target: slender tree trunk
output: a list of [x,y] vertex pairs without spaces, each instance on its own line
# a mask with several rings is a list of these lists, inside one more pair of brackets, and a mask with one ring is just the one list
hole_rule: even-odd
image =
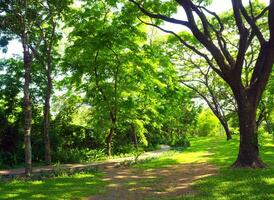
[[240,130],[240,142],[239,151],[237,159],[233,165],[233,167],[244,168],[248,167],[251,168],[263,168],[265,165],[261,160],[259,157],[259,152],[258,139],[256,121],[256,106],[252,106],[254,105],[246,101],[245,103],[241,102],[239,105],[238,111]]
[[232,139],[231,131],[230,131],[227,121],[223,119],[219,119],[219,120],[223,127],[225,131],[226,135],[226,137],[227,141]]
[[112,154],[112,142],[115,131],[116,125],[116,107],[114,108],[110,111],[111,127],[108,135],[107,136],[106,140],[107,148],[107,152],[110,157]]
[[45,99],[44,108],[44,136],[45,154],[45,163],[48,165],[52,164],[51,163],[51,156],[50,139],[49,135],[50,123],[50,101],[52,89],[52,85],[51,70],[51,55],[52,54],[48,53],[47,64],[47,83]]
[[24,40],[23,41],[23,45],[24,53],[23,51],[24,61],[24,70],[25,70],[24,74],[24,78],[25,80],[23,88],[24,94],[24,104],[23,108],[24,112],[24,134],[25,154],[25,175],[30,176],[32,169],[32,159],[31,138],[31,132],[32,112],[32,103],[29,85],[30,87],[31,73],[31,63],[32,59],[27,46]]
[[108,135],[106,139],[107,146],[107,150],[108,156],[112,156],[112,141],[114,133],[114,129],[115,128],[111,127]]
[[46,91],[46,95],[44,107],[44,136],[45,154],[45,163],[48,165],[52,164],[51,163],[51,156],[50,139],[49,135],[50,119],[50,106],[51,88],[51,79],[48,79],[48,85]]
[[136,133],[134,124],[132,124],[131,127],[131,131],[134,145],[135,148],[138,149],[138,141]]

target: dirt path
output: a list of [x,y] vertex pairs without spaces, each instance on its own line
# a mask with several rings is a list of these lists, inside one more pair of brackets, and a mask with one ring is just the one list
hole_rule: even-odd
[[[131,160],[135,158],[133,157],[127,157],[123,158],[111,159],[104,161],[96,162],[84,164],[63,164],[59,166],[58,167],[58,168],[71,169],[81,169],[89,167],[96,167],[103,166],[107,164],[112,165],[128,160]],[[154,157],[160,156],[163,152],[167,151],[171,148],[170,147],[166,145],[161,145],[161,149],[155,151],[147,152],[143,153],[140,157],[139,155],[139,160]],[[19,176],[24,175],[25,169],[23,168],[17,168],[19,169],[14,169],[0,170],[0,176]],[[43,166],[41,167],[34,167],[32,171],[33,173],[34,174],[48,172],[54,171],[57,168],[54,166]]]
[[173,165],[169,167],[154,169],[147,170],[132,168],[116,168],[112,165],[105,165],[103,170],[107,173],[104,179],[110,182],[106,187],[107,193],[101,196],[91,196],[86,199],[90,200],[143,200],[147,198],[152,199],[158,199],[170,197],[176,197],[188,194],[195,194],[195,191],[190,187],[195,181],[204,177],[215,175],[219,169],[215,166],[204,163],[193,164],[187,164]]

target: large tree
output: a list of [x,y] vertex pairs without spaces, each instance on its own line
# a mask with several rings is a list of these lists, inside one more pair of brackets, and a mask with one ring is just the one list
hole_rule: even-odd
[[[142,1],[129,0],[134,4],[147,16],[151,18],[156,19],[156,23],[148,23],[176,36],[182,44],[203,58],[207,63],[230,87],[238,106],[238,112],[240,132],[240,145],[238,157],[233,166],[236,167],[249,167],[256,168],[265,166],[259,157],[259,152],[256,119],[256,113],[264,90],[269,79],[274,61],[274,0],[270,0],[269,5],[265,6],[259,13],[254,11],[254,6],[257,1],[250,0],[246,8],[241,0],[231,0],[233,11],[233,15],[230,20],[237,27],[237,31],[230,33],[230,38],[224,37],[227,29],[222,17],[215,12],[209,10],[203,5],[206,1],[176,0],[176,2],[167,1],[163,2],[155,1]],[[186,27],[191,32],[194,37],[204,48],[201,50],[190,44],[176,33],[159,27],[159,20]],[[259,42],[259,50],[249,67],[251,74],[247,81],[243,82],[244,68],[250,47],[253,42]],[[186,13],[186,19],[177,19],[170,16],[175,12],[178,6]],[[263,34],[262,28],[266,23],[269,29],[268,34]],[[237,43],[233,43],[229,38],[237,39]],[[215,19],[216,23],[212,23],[212,18]]]

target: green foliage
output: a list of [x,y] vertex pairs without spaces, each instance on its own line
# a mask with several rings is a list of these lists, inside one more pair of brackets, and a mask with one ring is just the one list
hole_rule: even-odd
[[22,135],[22,109],[21,107],[22,103],[22,99],[19,95],[22,88],[22,84],[21,80],[22,74],[22,64],[20,61],[13,59],[3,60],[0,63],[0,68],[1,72],[6,72],[0,74],[0,137],[0,166],[10,166],[15,165],[23,161],[22,142],[23,144]]
[[148,142],[146,138],[145,134],[147,130],[145,129],[143,121],[137,119],[133,122],[135,129],[136,133],[139,139],[139,143],[144,146],[146,146],[144,147],[148,146]]
[[190,142],[186,136],[186,134],[172,134],[169,139],[168,138],[167,144],[172,147],[188,147],[190,146]]
[[220,133],[220,125],[218,119],[212,114],[211,110],[207,109],[204,109],[199,115],[197,121],[197,125],[196,129],[195,134],[199,136],[204,136],[213,135],[217,133]]
[[96,161],[105,159],[107,157],[104,149],[91,149],[85,148],[87,149],[79,149],[75,148],[73,149],[65,149],[67,150],[62,149],[58,150],[55,152],[54,153],[54,160],[59,162],[62,163],[79,163]]

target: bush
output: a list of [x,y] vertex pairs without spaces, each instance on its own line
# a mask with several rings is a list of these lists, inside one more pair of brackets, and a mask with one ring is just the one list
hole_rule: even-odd
[[115,155],[126,154],[132,153],[136,151],[136,148],[131,144],[128,144],[124,145],[114,146],[114,153]]
[[105,158],[106,156],[105,152],[104,154],[104,149],[91,149],[88,148],[84,149],[76,149],[62,150],[58,151],[54,154],[55,156],[54,160],[57,162],[64,163],[70,163],[87,162],[101,160]]
[[174,147],[189,147],[190,145],[190,143],[188,139],[185,134],[173,134],[171,138],[169,139],[168,144],[169,146]]

